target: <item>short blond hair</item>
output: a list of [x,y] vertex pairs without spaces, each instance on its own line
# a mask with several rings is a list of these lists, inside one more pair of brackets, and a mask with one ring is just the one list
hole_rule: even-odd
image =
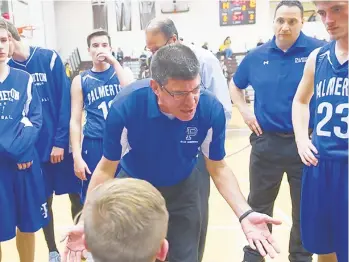
[[159,250],[164,239],[166,238],[169,218],[164,199],[159,191],[149,183],[145,181],[131,178],[113,179],[113,180],[105,183],[92,191],[85,205],[84,212],[84,218],[85,235],[87,246],[93,256],[95,262],[149,262],[154,260]]
[[0,28],[3,29],[7,30],[8,32],[8,28],[6,22],[5,23],[4,19],[0,19]]
[[9,33],[11,34],[12,38],[18,41],[21,41],[21,38],[16,27],[15,27],[13,23],[8,20],[4,19],[5,18],[0,18],[1,23],[5,23],[6,25],[6,27]]

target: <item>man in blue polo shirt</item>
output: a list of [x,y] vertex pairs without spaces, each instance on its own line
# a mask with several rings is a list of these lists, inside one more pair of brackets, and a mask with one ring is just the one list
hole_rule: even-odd
[[[252,149],[250,159],[250,193],[248,199],[249,204],[255,210],[272,216],[274,203],[277,196],[284,173],[287,173],[291,193],[293,226],[291,230],[289,250],[289,260],[293,262],[303,262],[312,261],[312,255],[303,248],[300,236],[300,194],[302,170],[303,165],[297,151],[291,117],[292,102],[303,73],[304,66],[308,56],[315,49],[325,43],[306,36],[301,32],[303,15],[303,7],[300,1],[281,1],[276,8],[274,20],[274,31],[275,35],[272,40],[256,48],[246,55],[233,78],[231,89],[233,99],[248,126],[253,132],[250,138]],[[250,84],[255,90],[254,116],[244,100],[243,91]],[[244,262],[259,262],[264,260],[256,251],[247,246],[245,250]],[[309,127],[312,128],[312,120]]]
[[[213,93],[222,104],[225,111],[226,120],[227,124],[230,121],[232,113],[232,106],[227,81],[224,75],[219,61],[211,52],[200,47],[192,45],[187,45],[193,50],[199,61],[200,65],[200,75],[203,88]],[[146,45],[149,51],[154,54],[160,47],[168,44],[181,42],[178,39],[178,31],[173,21],[168,18],[156,18],[151,20],[145,31],[146,35]],[[196,169],[201,172],[201,177],[202,175],[200,190],[202,207],[201,208],[200,239],[199,246],[199,261],[201,262],[203,257],[205,246],[208,221],[208,200],[210,192],[210,176],[206,167],[203,154],[200,151],[198,158]]]
[[[129,90],[116,98],[108,114],[103,142],[103,156],[92,177],[87,195],[87,203],[89,199],[89,194],[94,188],[108,180],[112,179],[119,164],[121,169],[118,177],[131,177],[150,181],[164,196],[169,214],[168,242],[170,246],[168,260],[172,262],[197,262],[199,258],[198,248],[200,235],[200,223],[201,219],[200,204],[201,198],[199,190],[201,177],[200,172],[192,172],[196,165],[197,157],[200,148],[204,155],[207,168],[217,188],[239,218],[243,230],[250,245],[258,250],[264,256],[274,257],[279,250],[268,229],[267,223],[279,224],[280,222],[266,215],[252,211],[241,193],[236,178],[224,161],[225,153],[224,145],[226,120],[222,104],[208,91],[201,89],[201,80],[199,74],[199,62],[193,51],[189,47],[179,44],[171,44],[159,49],[152,58],[151,66],[152,78],[148,83],[144,80],[136,82],[125,88]],[[81,245],[83,241],[83,232],[81,227],[76,227],[69,232],[65,255],[71,255],[75,259],[76,255],[81,253]]]

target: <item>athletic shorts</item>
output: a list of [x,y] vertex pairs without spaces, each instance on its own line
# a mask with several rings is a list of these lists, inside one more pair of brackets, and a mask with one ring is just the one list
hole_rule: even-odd
[[91,175],[86,173],[86,176],[87,180],[83,180],[79,183],[81,183],[81,188],[80,195],[81,203],[84,204],[88,187],[93,173],[103,154],[103,140],[101,139],[93,139],[86,137],[84,137],[82,145],[82,157],[86,163],[88,167],[91,172]]
[[348,169],[348,160],[329,160],[319,159],[318,165],[304,168],[303,175],[301,201],[301,234],[304,247],[310,252],[317,254],[327,254],[337,252],[338,262],[348,262]]
[[80,190],[80,179],[75,176],[74,169],[74,163],[72,153],[65,153],[63,161],[57,164],[53,164],[49,161],[41,164],[42,171],[44,176],[46,189],[46,197],[48,198],[54,194],[58,195],[76,193],[74,194],[79,194]]
[[86,195],[91,178],[94,171],[97,166],[103,155],[103,140],[101,139],[94,139],[86,137],[84,137],[82,145],[82,157],[86,163],[88,167],[91,172],[91,175],[90,175],[86,173],[86,176],[87,180],[81,181],[81,188],[80,195],[81,203],[84,204],[86,197]]
[[10,240],[16,236],[16,227],[18,227],[21,232],[33,233],[46,226],[48,222],[48,216],[44,181],[41,170],[38,155],[34,159],[31,167],[25,170],[19,170],[16,163],[11,159],[1,156],[0,159],[0,208],[1,212],[0,219],[0,242]]

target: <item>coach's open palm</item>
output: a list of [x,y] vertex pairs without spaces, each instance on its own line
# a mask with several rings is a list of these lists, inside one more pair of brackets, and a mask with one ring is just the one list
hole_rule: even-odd
[[87,252],[84,239],[84,227],[81,225],[78,225],[74,226],[67,232],[62,241],[66,240],[65,248],[62,262],[72,262],[81,261],[82,258],[86,258],[87,256]]
[[268,254],[271,258],[275,258],[278,252],[280,254],[280,250],[277,244],[273,238],[266,224],[271,224],[280,225],[282,222],[266,215],[261,213],[253,212],[246,217],[241,221],[241,225],[249,244],[251,248],[255,250],[257,248],[259,252],[263,257]]

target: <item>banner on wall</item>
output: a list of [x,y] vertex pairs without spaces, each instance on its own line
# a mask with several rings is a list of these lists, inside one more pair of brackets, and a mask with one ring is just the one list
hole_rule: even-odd
[[93,19],[93,29],[103,29],[107,31],[108,31],[108,12],[107,5],[106,3],[98,2],[96,3],[92,3]]
[[116,11],[117,29],[119,31],[131,31],[132,29],[132,7],[131,0],[115,0]]
[[156,14],[155,7],[155,1],[141,1],[140,3],[139,1],[139,6],[140,20],[141,30],[144,30],[151,20],[155,18]]
[[[313,2],[309,1],[302,1],[302,3],[304,10],[304,18],[305,22],[315,22],[320,21],[320,18],[317,13],[316,8],[316,7]],[[270,13],[272,16],[272,21],[274,20],[275,10],[277,6],[280,1],[278,1],[270,0],[269,3],[270,9]]]

